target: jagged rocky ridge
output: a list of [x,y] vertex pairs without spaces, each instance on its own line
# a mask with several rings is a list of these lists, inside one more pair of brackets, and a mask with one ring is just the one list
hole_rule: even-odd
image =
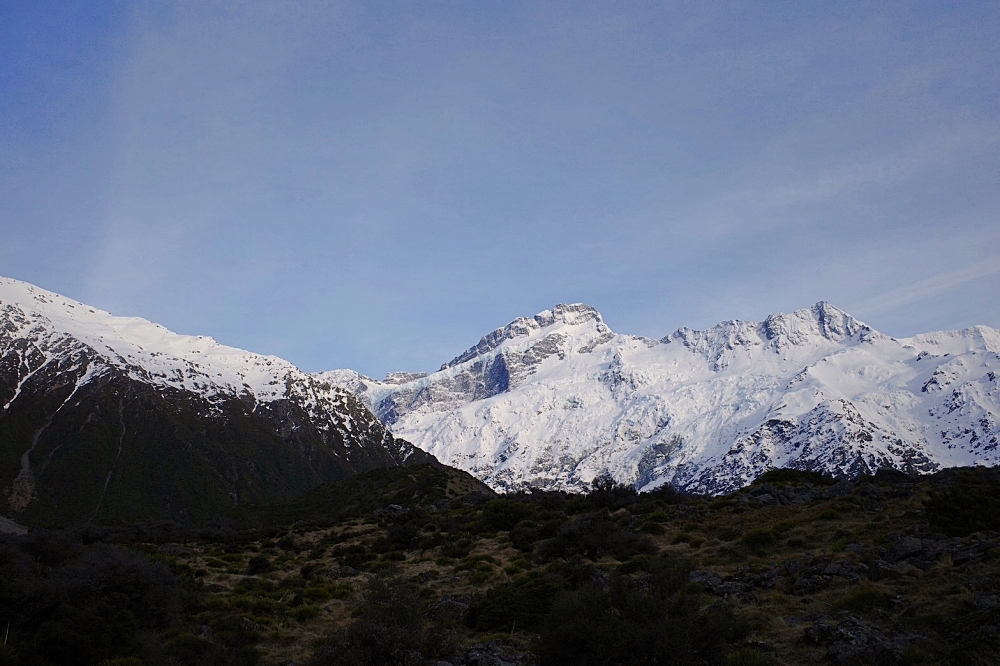
[[596,310],[583,304],[560,306],[500,328],[431,375],[394,373],[381,382],[344,369],[318,375],[359,395],[394,433],[503,491],[534,487],[581,490],[603,476],[647,490],[668,483],[689,491],[720,493],[742,487],[770,468],[790,467],[852,477],[886,466],[916,474],[959,465],[995,465],[1000,459],[1000,332],[984,326],[897,339],[880,333],[825,301],[806,309],[770,316],[762,322],[728,321],[702,332],[684,328],[659,340],[613,333]]
[[64,525],[89,520],[206,518],[227,505],[286,501],[319,484],[376,468],[432,461],[433,457],[390,434],[355,396],[280,359],[226,347],[207,337],[180,336],[143,319],[118,317],[22,282],[0,277],[0,513],[25,523]]

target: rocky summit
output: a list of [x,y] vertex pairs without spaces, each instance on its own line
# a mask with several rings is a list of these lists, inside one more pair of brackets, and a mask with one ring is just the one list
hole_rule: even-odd
[[720,493],[740,488],[771,468],[795,468],[851,478],[886,467],[917,474],[960,465],[995,465],[1000,459],[1000,332],[984,326],[899,339],[883,334],[825,301],[809,308],[771,315],[761,322],[728,321],[703,331],[682,328],[660,339],[614,333],[595,309],[584,304],[562,305],[497,329],[431,375],[395,373],[382,382],[346,369],[319,374],[320,378],[355,392],[396,435],[506,492],[531,487],[580,491],[603,477],[647,491],[668,483],[686,491]]

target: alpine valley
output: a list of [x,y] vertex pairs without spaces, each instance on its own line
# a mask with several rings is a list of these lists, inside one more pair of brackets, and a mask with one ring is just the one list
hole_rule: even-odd
[[278,359],[220,345],[210,338],[182,336],[142,319],[118,317],[19,281],[0,277],[0,513],[28,525],[67,525],[93,520],[106,522],[136,519],[205,519],[237,504],[285,502],[318,485],[373,469],[434,461],[431,456],[392,436],[354,395]]
[[826,302],[805,309],[768,316],[763,322],[729,321],[703,331],[682,328],[660,340],[613,333],[596,310],[584,304],[562,305],[499,328],[431,375],[396,373],[379,382],[346,369],[320,374],[318,378],[354,391],[394,433],[449,464],[469,472],[497,490],[514,491],[531,487],[580,492],[602,477],[646,491],[667,484],[689,492],[720,494],[741,488],[771,468],[794,468],[853,478],[887,466],[908,473],[927,473],[949,467],[1000,463],[1000,332],[984,326],[899,339],[884,335]]

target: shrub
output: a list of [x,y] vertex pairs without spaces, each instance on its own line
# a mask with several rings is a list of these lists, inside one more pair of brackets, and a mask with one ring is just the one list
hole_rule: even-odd
[[638,500],[638,493],[632,485],[619,484],[609,478],[599,478],[592,483],[592,490],[587,496],[586,500],[591,507],[615,510],[632,505]]
[[503,531],[510,531],[520,522],[528,517],[532,512],[532,508],[527,504],[504,498],[488,501],[483,507],[482,518],[484,524],[494,530]]
[[248,566],[247,571],[249,575],[257,575],[271,571],[273,566],[269,558],[264,555],[258,555],[251,558],[248,562]]
[[522,552],[531,552],[534,548],[535,543],[539,540],[540,535],[540,531],[537,524],[531,521],[521,521],[515,528],[511,530],[509,536],[512,546],[516,549]]
[[435,657],[450,657],[454,650],[451,635],[436,619],[430,609],[421,598],[407,587],[406,583],[399,579],[374,577],[369,581],[361,604],[356,614],[358,619],[346,628],[330,635],[320,643],[309,662],[310,666],[380,666],[384,665],[415,666]]
[[766,553],[770,549],[777,543],[777,536],[773,530],[767,529],[757,528],[746,533],[742,539],[743,545],[751,552],[758,555]]
[[994,469],[970,469],[957,472],[953,487],[937,492],[932,492],[925,504],[925,509],[930,523],[950,536],[966,536],[975,532],[1000,530],[1000,474]]
[[654,577],[642,586],[623,576],[614,576],[606,586],[595,583],[585,585],[577,590],[560,594],[541,627],[536,649],[541,665],[584,664],[588,666],[646,664],[654,663],[683,665],[720,662],[731,643],[746,634],[746,628],[723,603],[702,610],[698,595],[689,595],[675,588],[673,579]]
[[341,566],[349,567],[360,569],[364,564],[376,558],[378,556],[372,551],[359,544],[337,547],[332,553],[337,559]]
[[833,606],[838,609],[864,613],[877,609],[886,609],[890,607],[892,599],[891,595],[885,591],[870,585],[865,585],[849,593],[837,601]]
[[739,538],[741,534],[740,530],[732,527],[724,527],[718,531],[717,535],[720,540],[727,541],[733,541]]
[[2,655],[3,663],[98,663],[102,660],[138,652],[140,633],[155,632],[169,626],[181,608],[176,579],[166,566],[102,543],[85,546],[71,534],[42,533],[0,543],[0,607],[11,620],[10,637],[15,643]]
[[515,628],[527,630],[534,629],[548,612],[559,589],[553,582],[542,576],[523,576],[512,581],[493,588],[473,599],[466,617],[466,625],[479,631],[497,630],[502,631],[511,631]]
[[471,552],[473,545],[472,541],[468,538],[459,538],[444,544],[441,548],[441,554],[446,557],[458,559],[466,557]]
[[639,527],[640,531],[646,534],[655,535],[661,535],[665,533],[665,529],[658,522],[650,521],[645,521]]
[[596,559],[608,555],[622,561],[626,560],[635,555],[645,553],[654,553],[658,550],[653,542],[648,536],[636,533],[615,523],[603,511],[585,515],[561,528],[555,537],[540,544],[539,553],[545,558],[581,556]]
[[0,666],[16,666],[21,663],[20,657],[17,651],[11,645],[3,644],[0,647]]

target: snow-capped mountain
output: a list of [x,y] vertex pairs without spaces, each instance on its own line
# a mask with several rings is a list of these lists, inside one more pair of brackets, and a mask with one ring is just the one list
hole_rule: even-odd
[[178,335],[143,319],[118,317],[20,281],[0,277],[0,513],[38,522],[66,523],[84,519],[130,517],[182,517],[245,501],[260,502],[285,500],[320,483],[378,467],[433,460],[431,456],[392,436],[352,393],[301,371],[286,361],[221,345],[211,338]]
[[523,488],[582,489],[604,475],[646,490],[667,483],[693,491],[724,492],[744,485],[767,469],[790,466],[852,477],[886,465],[913,473],[960,465],[996,465],[1000,460],[1000,332],[984,326],[898,339],[880,333],[829,304],[821,301],[811,308],[767,317],[763,322],[728,321],[702,332],[684,328],[659,340],[612,333],[596,310],[583,304],[559,306],[500,328],[431,375],[396,373],[379,382],[345,369],[319,375],[358,394],[396,435],[505,491]]

